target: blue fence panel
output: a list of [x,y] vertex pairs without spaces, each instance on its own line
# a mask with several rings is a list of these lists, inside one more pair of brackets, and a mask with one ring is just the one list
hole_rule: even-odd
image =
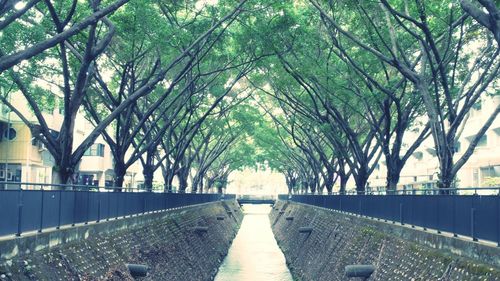
[[100,195],[99,197],[100,192],[88,192],[89,194],[88,214],[88,221],[90,222],[99,220],[100,204]]
[[162,194],[157,194],[155,202],[156,202],[156,205],[155,210],[161,210],[165,209],[164,204],[164,195]]
[[39,212],[42,214],[42,229],[44,228],[57,227],[59,222],[59,208],[60,192],[56,191],[43,191],[43,203],[42,201],[43,208],[43,212]]
[[[472,195],[439,195],[434,195],[293,195],[290,200],[297,202],[380,219],[447,232],[479,239],[494,241],[500,244],[500,196],[490,195],[486,196]],[[289,200],[288,195],[278,195],[279,200]]]
[[344,195],[343,206],[343,210],[347,212],[354,213],[359,213],[359,209],[360,205],[359,206],[360,200],[358,199],[362,198],[354,195],[346,195],[345,197]]
[[136,202],[132,201],[130,193],[119,193],[117,200],[117,217],[123,217],[127,215],[127,207],[129,208],[135,204],[132,203],[134,203],[140,204],[142,202]]
[[425,206],[420,210],[423,214],[423,227],[436,229],[437,226],[435,222],[438,215],[437,207],[437,203],[436,203],[439,198],[439,195],[422,195],[423,206]]
[[[220,194],[185,194],[138,192],[133,193],[129,192],[70,191],[18,190],[0,190],[0,236],[16,234],[29,231],[37,231],[48,228],[79,223],[84,223],[116,218],[177,207],[210,202],[221,200]],[[235,200],[235,195],[226,194],[224,200]]]
[[59,205],[58,208],[60,215],[60,225],[65,225],[74,223],[76,214],[75,210],[76,194],[78,192],[64,191],[59,191],[60,195],[60,197],[59,195],[60,200],[57,204]]
[[389,199],[387,205],[387,215],[389,218],[388,220],[395,223],[397,222],[399,223],[401,219],[401,208],[403,203],[402,202],[403,197],[402,196],[392,195],[386,195]]
[[471,236],[471,211],[473,207],[473,201],[475,196],[458,196],[455,200],[455,211],[456,233],[460,235]]
[[109,219],[111,215],[110,204],[110,192],[101,192],[100,194],[99,192],[100,200],[100,220],[104,220]]
[[477,197],[474,203],[475,213],[475,233],[477,238],[482,239],[494,241],[498,241],[498,235],[500,219],[499,215],[500,211],[500,196],[477,196]]
[[426,215],[425,210],[427,206],[426,198],[420,196],[414,196],[412,204],[413,213],[411,225],[420,226],[425,227],[426,223],[425,218],[426,220]]
[[439,230],[441,229],[441,225],[443,209],[443,204],[444,200],[443,199],[443,195],[436,195],[432,196],[429,196],[431,200],[433,208],[430,211],[430,224],[428,227],[432,229]]
[[74,211],[74,219],[73,223],[82,223],[86,221],[87,221],[88,215],[89,201],[89,197],[88,192],[84,191],[75,191],[77,192],[72,192],[74,193],[74,197],[75,207],[73,211]]
[[111,196],[111,194],[109,195],[108,200],[109,215],[109,219],[116,218],[118,217],[118,209],[119,211],[118,202],[123,198],[119,198],[122,194],[123,193],[119,192],[114,195],[116,196]]
[[446,232],[454,233],[455,229],[454,202],[456,196],[452,195],[440,195],[439,216],[439,230]]
[[18,218],[18,212],[19,192],[12,190],[6,190],[1,192],[0,199],[0,208],[1,206],[0,215],[0,236],[8,235],[10,234],[14,234],[17,232]]
[[140,192],[142,193],[127,193],[127,205],[123,206],[125,207],[125,212],[124,210],[125,215],[130,215],[134,214],[145,213],[147,210],[147,199],[148,195],[152,195],[150,193],[146,193]]
[[314,204],[319,207],[323,207],[323,197],[322,195],[318,195],[314,197]]
[[326,196],[324,202],[324,206],[325,208],[334,209],[335,203],[335,198],[338,198],[335,196]]
[[20,193],[21,199],[22,208],[21,217],[21,231],[26,232],[36,230],[38,230],[40,225],[40,219],[41,201],[42,191],[24,191]]
[[406,195],[402,195],[400,199],[400,204],[399,208],[400,208],[399,218],[399,222],[403,224],[410,224],[411,226],[411,219],[412,211],[411,207],[412,201],[413,196]]

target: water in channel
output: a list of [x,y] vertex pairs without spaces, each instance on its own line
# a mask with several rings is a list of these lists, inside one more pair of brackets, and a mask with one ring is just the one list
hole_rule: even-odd
[[283,254],[279,248],[272,232],[268,216],[271,209],[270,205],[243,205],[245,215],[242,222],[241,227],[230,248],[228,254],[222,264],[214,281],[244,281],[249,280],[292,281],[293,279],[286,265],[285,258]]

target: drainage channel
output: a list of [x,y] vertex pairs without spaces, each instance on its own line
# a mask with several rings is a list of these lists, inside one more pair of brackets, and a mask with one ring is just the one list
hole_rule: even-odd
[[253,280],[293,281],[293,279],[286,265],[285,257],[279,248],[272,232],[268,216],[271,209],[270,205],[243,205],[244,213],[245,214],[239,231],[232,244],[226,257],[218,271],[215,281]]

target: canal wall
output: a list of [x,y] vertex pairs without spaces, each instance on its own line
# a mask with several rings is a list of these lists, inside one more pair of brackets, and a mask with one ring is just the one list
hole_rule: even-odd
[[278,201],[269,215],[275,237],[287,260],[287,264],[296,280],[350,280],[345,275],[345,265],[366,264],[374,265],[376,269],[369,280],[500,280],[500,248],[463,239],[450,237],[381,221],[369,219],[293,202]]
[[125,267],[126,263],[146,264],[149,268],[148,276],[139,280],[209,280],[213,278],[239,228],[243,215],[238,204],[234,201],[222,201],[174,209],[85,225],[80,225],[39,233],[28,234],[17,238],[4,238],[0,240],[0,280],[134,280]]

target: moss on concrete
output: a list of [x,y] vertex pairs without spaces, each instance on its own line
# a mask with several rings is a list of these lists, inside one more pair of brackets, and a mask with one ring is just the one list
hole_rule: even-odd
[[[434,249],[414,241],[410,241],[386,232],[384,228],[377,228],[377,224],[370,224],[364,219],[322,209],[294,203],[290,203],[287,207],[287,215],[294,216],[294,221],[285,221],[275,210],[269,215],[278,244],[284,253],[294,278],[304,281],[349,280],[345,276],[344,269],[347,264],[373,264],[377,268],[369,280],[488,280],[500,280],[500,269],[477,260],[440,250]],[[308,237],[298,234],[298,228],[306,225],[313,227],[313,231]],[[285,202],[276,202],[276,206],[279,210]]]

